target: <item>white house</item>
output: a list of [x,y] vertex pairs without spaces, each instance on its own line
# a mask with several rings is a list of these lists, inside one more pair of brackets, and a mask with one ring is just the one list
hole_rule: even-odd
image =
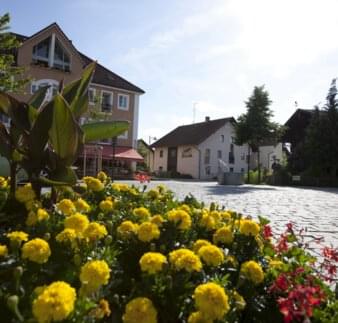
[[220,171],[226,169],[231,172],[245,172],[247,165],[246,161],[247,151],[247,146],[238,146],[234,144],[234,128],[235,118],[227,118],[212,120],[207,116],[204,122],[187,125],[178,127],[157,141],[151,146],[155,148],[154,159],[154,171],[159,173],[164,172],[168,172],[184,174],[190,174],[193,178],[206,180],[216,178]]

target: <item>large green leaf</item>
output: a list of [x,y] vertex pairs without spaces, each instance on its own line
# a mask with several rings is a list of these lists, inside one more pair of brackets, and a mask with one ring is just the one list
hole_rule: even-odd
[[62,162],[66,165],[70,165],[74,162],[76,158],[76,154],[81,134],[79,131],[79,127],[73,116],[73,115],[67,103],[61,95],[57,94],[54,98],[53,119],[50,131],[49,132],[49,136],[52,147]]
[[55,182],[64,183],[69,184],[67,185],[72,185],[76,184],[77,180],[77,177],[75,171],[70,167],[62,167],[58,169],[51,174],[50,175],[50,180]]
[[126,121],[105,121],[101,122],[98,122],[85,124],[81,126],[84,133],[85,139],[85,143],[100,140],[107,139],[118,136],[124,132],[129,129],[129,123]]
[[44,101],[46,96],[46,94],[50,86],[48,85],[49,86],[45,86],[38,89],[30,99],[28,103],[31,106],[36,109],[39,109]]

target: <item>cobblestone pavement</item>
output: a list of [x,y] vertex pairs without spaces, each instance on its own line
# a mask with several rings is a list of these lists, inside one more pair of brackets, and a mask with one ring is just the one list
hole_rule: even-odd
[[[331,244],[338,248],[338,189],[332,188],[306,188],[245,185],[239,186],[227,186],[219,185],[215,182],[177,181],[167,181],[154,181],[148,184],[149,188],[161,184],[165,185],[176,194],[177,198],[182,199],[191,192],[198,200],[203,201],[208,204],[214,201],[220,205],[251,216],[255,218],[259,215],[269,218],[274,228],[280,231],[284,229],[285,224],[291,221],[299,228],[307,228],[309,235],[324,236],[326,244]],[[141,185],[137,182],[130,181],[127,183],[132,183],[136,185]]]

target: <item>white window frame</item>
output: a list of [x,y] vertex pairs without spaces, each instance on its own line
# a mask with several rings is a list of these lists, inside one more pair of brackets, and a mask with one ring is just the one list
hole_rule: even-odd
[[[125,94],[119,93],[118,96],[117,105],[119,110],[121,110],[128,111],[129,109],[129,97],[131,97],[127,94]],[[127,105],[126,107],[120,106],[120,97],[125,97],[126,99]]]
[[129,136],[128,131],[127,129],[125,132],[118,136],[118,139],[128,139],[128,134]]
[[[53,86],[59,87],[59,83],[57,80],[49,79],[42,79],[35,81],[31,82],[31,86],[30,91],[31,89],[31,94],[34,94],[39,88],[42,83],[43,84],[47,84],[50,86],[47,91],[46,94],[44,102],[45,101],[49,101],[52,99],[53,95]],[[33,87],[35,86],[39,87],[38,88],[36,91],[33,91]]]
[[[89,105],[95,105],[95,100],[96,93],[96,89],[92,87],[89,87],[88,92],[88,99]],[[94,101],[91,101],[90,98],[89,91],[93,91],[93,99]]]
[[[106,113],[111,113],[113,110],[113,92],[104,90],[101,90],[101,103],[100,101],[101,108],[101,112]],[[110,94],[110,103],[111,107],[110,111],[104,111],[102,110],[103,96],[105,94]]]

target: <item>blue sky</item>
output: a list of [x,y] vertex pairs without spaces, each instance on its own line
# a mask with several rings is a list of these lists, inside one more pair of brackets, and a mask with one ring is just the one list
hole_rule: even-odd
[[273,102],[274,120],[283,124],[295,110],[295,100],[300,108],[310,108],[320,102],[324,102],[331,80],[338,75],[338,1],[334,0],[180,0],[61,0],[57,2],[34,0],[1,0],[1,12],[10,12],[12,31],[29,35],[56,21],[79,50],[96,59],[101,63],[145,90],[146,94],[141,97],[139,135],[149,142],[149,136],[160,137],[179,125],[192,123],[193,119],[193,107],[195,107],[195,122],[202,121],[207,115],[213,118],[237,116],[245,111],[244,102],[251,93],[254,86],[265,84]]

